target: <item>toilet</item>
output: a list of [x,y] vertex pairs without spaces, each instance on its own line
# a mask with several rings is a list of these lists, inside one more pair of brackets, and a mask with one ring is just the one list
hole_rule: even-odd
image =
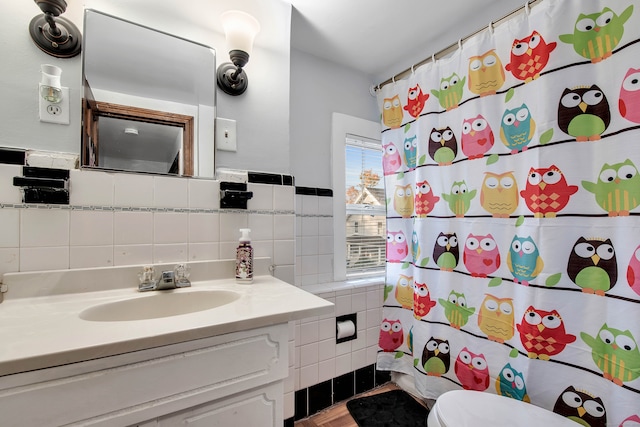
[[486,426],[497,427],[573,427],[577,424],[569,419],[534,405],[510,398],[483,392],[464,390],[455,390],[443,394],[439,397],[429,413],[427,423],[428,427],[482,427]]

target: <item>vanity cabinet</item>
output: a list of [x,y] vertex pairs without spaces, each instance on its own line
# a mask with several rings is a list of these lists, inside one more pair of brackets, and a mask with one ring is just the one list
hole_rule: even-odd
[[67,425],[164,427],[173,426],[280,427],[283,423],[283,379],[288,375],[288,324],[280,324],[242,331],[81,362],[0,377],[0,417],[2,426],[38,427]]

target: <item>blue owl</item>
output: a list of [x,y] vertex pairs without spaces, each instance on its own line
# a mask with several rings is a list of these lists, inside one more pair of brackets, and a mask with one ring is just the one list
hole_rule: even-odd
[[530,399],[527,393],[523,374],[514,369],[508,362],[502,369],[496,381],[496,390],[498,394],[503,396],[508,397],[528,403],[530,403]]
[[412,236],[412,242],[411,251],[414,265],[415,264],[419,261],[420,252],[420,249],[417,232],[414,229]]
[[415,135],[410,138],[405,138],[404,143],[404,152],[405,162],[408,168],[411,170],[415,169],[417,162],[417,147],[418,143],[417,136]]
[[544,263],[539,254],[539,251],[534,241],[530,236],[524,237],[520,237],[516,235],[513,239],[507,257],[507,265],[514,278],[515,283],[519,282],[528,287],[529,281],[537,277],[544,267]]
[[500,133],[500,137],[505,146],[510,149],[512,154],[526,150],[528,145],[531,141],[535,133],[536,125],[526,104],[522,104],[520,107],[505,111],[502,118]]

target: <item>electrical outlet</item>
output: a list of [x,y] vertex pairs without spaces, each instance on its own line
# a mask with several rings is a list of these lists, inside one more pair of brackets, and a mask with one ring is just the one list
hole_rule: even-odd
[[220,118],[216,118],[215,123],[215,142],[217,150],[237,152],[236,133],[236,121],[234,120]]
[[69,88],[62,87],[62,101],[56,104],[48,102],[39,96],[39,117],[41,122],[60,124],[69,125],[70,121],[69,104],[69,99],[70,93]]

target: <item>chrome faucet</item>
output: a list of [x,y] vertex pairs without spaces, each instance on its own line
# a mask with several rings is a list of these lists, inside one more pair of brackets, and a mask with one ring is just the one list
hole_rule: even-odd
[[151,266],[145,266],[139,275],[140,283],[138,289],[140,291],[163,290],[187,287],[191,286],[191,282],[189,280],[189,267],[184,264],[179,264],[172,270],[163,271],[159,279],[155,279],[155,269]]

